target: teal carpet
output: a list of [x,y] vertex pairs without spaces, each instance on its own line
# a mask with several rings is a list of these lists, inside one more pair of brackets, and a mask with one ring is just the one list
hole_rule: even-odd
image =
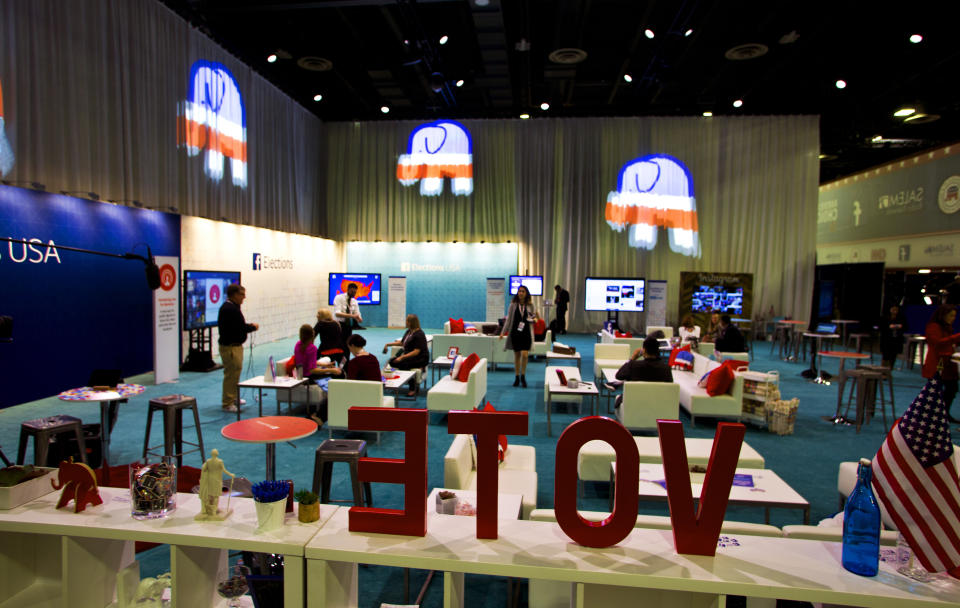
[[[757,343],[751,368],[760,371],[779,370],[783,399],[798,397],[800,404],[794,435],[778,436],[748,424],[745,440],[765,457],[766,464],[811,503],[811,524],[836,512],[838,504],[836,486],[838,463],[874,456],[887,431],[879,417],[857,434],[852,426],[834,426],[821,418],[833,414],[836,404],[836,385],[824,386],[808,382],[799,374],[808,364],[783,362],[769,355],[769,344]],[[208,374],[185,372],[176,384],[152,385],[152,374],[130,377],[126,381],[147,385],[146,392],[123,405],[112,438],[112,463],[135,462],[141,455],[147,400],[175,392],[197,397],[206,450],[217,448],[230,471],[255,481],[264,479],[264,446],[240,444],[221,438],[220,429],[237,418],[220,410],[221,371]],[[488,374],[487,398],[497,409],[527,411],[530,415],[530,436],[509,437],[511,444],[533,445],[537,448],[538,508],[553,507],[554,455],[556,440],[563,428],[577,418],[576,410],[565,411],[559,404],[552,415],[554,437],[547,437],[542,392],[544,361],[532,361],[527,369],[529,388],[512,388],[513,370],[504,368]],[[52,397],[0,410],[0,445],[9,458],[15,458],[21,421],[56,414],[71,414],[87,422],[99,422],[99,405],[68,403]],[[311,437],[277,447],[277,473],[279,479],[292,479],[296,487],[311,486],[314,449],[329,435],[325,429]],[[361,568],[360,606],[379,606],[380,602],[402,603],[402,570],[377,567]],[[443,457],[454,437],[446,431],[446,418],[435,414],[429,431],[429,486],[443,485]],[[468,606],[503,606],[506,602],[506,579],[468,576]],[[246,349],[243,378],[263,374],[270,356],[281,358],[292,354],[295,338],[254,346],[252,358]],[[894,371],[896,412],[900,414],[923,386],[918,365],[912,370]],[[380,447],[370,438],[369,456],[402,458],[402,433],[383,433]],[[169,569],[168,552],[162,547],[140,554],[143,576],[158,574]],[[583,355],[584,377],[592,376],[594,335],[565,335],[563,341],[576,347]],[[401,485],[373,484],[375,506],[403,508]],[[607,484],[589,484],[579,506],[586,510],[607,510]],[[398,338],[401,332],[377,328],[364,330],[369,350],[384,363],[387,357],[379,354],[384,343]],[[763,523],[764,512],[761,508],[730,507],[725,519]],[[333,498],[347,499],[352,496],[346,469],[334,468]],[[694,428],[684,416],[685,433],[690,437],[713,437],[716,422],[702,418]],[[800,510],[772,509],[771,523],[778,526],[802,523]],[[442,605],[442,581],[434,580],[425,597],[423,606]],[[256,415],[255,391],[246,390],[244,417]],[[276,399],[272,391],[264,391],[264,414],[276,414]],[[647,503],[640,506],[644,513],[667,514],[666,503]],[[426,573],[417,570],[411,575],[411,603]],[[161,442],[162,424],[154,424],[151,445]],[[184,464],[201,466],[198,454],[188,456]],[[192,426],[185,428],[184,438],[189,440],[193,434]],[[413,406],[426,407],[423,393]],[[837,369],[834,362],[824,362],[828,371]],[[27,461],[33,458],[30,444]]]

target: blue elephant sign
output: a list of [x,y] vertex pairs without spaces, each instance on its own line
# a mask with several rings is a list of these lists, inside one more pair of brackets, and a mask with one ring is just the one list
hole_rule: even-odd
[[2,95],[2,85],[0,85],[0,177],[5,176],[12,170],[15,160],[12,148],[6,136],[5,130],[4,113]]
[[450,178],[453,195],[471,195],[473,188],[472,142],[469,132],[460,123],[450,120],[439,120],[421,125],[410,134],[406,153],[400,155],[397,166],[397,179],[405,186],[410,186],[420,181],[420,194],[426,196],[437,196],[443,192],[445,176]]
[[208,177],[218,182],[223,178],[225,157],[230,159],[232,183],[240,187],[247,187],[247,151],[245,109],[237,81],[232,74],[223,64],[199,59],[192,65],[187,99],[183,105],[178,138],[180,145],[185,146],[189,156],[195,156],[206,149],[204,170]]
[[687,256],[700,257],[700,249],[697,214],[692,177],[687,167],[676,158],[663,154],[643,156],[627,163],[619,171],[617,189],[608,194],[604,217],[610,226],[618,232],[629,228],[629,246],[650,250],[656,246],[660,227],[667,228],[670,250]]

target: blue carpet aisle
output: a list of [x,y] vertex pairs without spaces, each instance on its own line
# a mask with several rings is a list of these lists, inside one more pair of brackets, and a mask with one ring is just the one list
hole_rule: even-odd
[[[799,374],[808,364],[783,362],[769,355],[769,344],[757,343],[751,369],[759,371],[779,370],[783,399],[798,397],[800,402],[794,435],[781,436],[747,425],[746,441],[764,456],[767,465],[811,503],[811,524],[837,511],[836,479],[839,462],[874,456],[887,431],[879,416],[858,434],[853,427],[831,425],[820,417],[834,414],[837,387],[810,383]],[[231,442],[220,436],[220,429],[237,418],[220,410],[221,371],[207,374],[184,372],[177,384],[152,385],[152,374],[130,377],[126,381],[148,385],[145,392],[121,406],[110,450],[114,464],[129,463],[140,458],[148,399],[179,392],[197,398],[206,451],[217,448],[230,471],[255,481],[264,479],[264,447]],[[563,428],[577,418],[576,408],[556,407],[553,416],[554,437],[547,437],[542,384],[545,362],[532,360],[527,370],[528,388],[513,388],[514,370],[503,367],[488,374],[487,400],[499,409],[530,412],[530,435],[509,437],[510,443],[536,446],[539,484],[537,504],[541,509],[553,507],[554,455],[556,440]],[[89,422],[100,421],[98,404],[70,403],[51,397],[0,411],[0,444],[9,457],[15,457],[20,424],[24,420],[57,414],[71,414]],[[310,487],[314,449],[329,435],[325,429],[293,446],[283,443],[277,445],[277,478],[293,480],[296,487]],[[371,567],[362,569],[360,606],[378,606],[380,601],[402,603],[402,572],[396,569]],[[443,485],[443,457],[453,438],[446,430],[446,417],[434,414],[429,431],[429,487]],[[468,606],[502,606],[506,600],[506,580],[468,576]],[[243,378],[259,375],[266,369],[268,357],[282,358],[292,354],[295,338],[254,346],[252,358],[246,349]],[[896,412],[900,415],[923,385],[918,366],[911,370],[894,371]],[[368,455],[378,457],[403,457],[402,433],[384,433],[379,447],[371,440]],[[592,375],[594,335],[564,335],[563,342],[573,345],[583,355],[582,368],[587,379]],[[401,485],[373,484],[374,505],[381,507],[403,508]],[[163,546],[140,555],[144,577],[168,570],[168,553]],[[607,484],[588,484],[579,508],[589,510],[607,510]],[[364,331],[369,350],[385,364],[386,356],[380,354],[384,343],[398,338],[401,332],[377,328]],[[761,508],[729,507],[727,519],[762,523],[764,514]],[[682,417],[687,437],[713,437],[716,423],[705,418],[692,428],[688,417]],[[346,470],[335,467],[332,497],[346,499],[352,495]],[[770,523],[779,526],[802,523],[799,510],[773,509]],[[442,605],[442,581],[434,581],[422,605]],[[256,416],[255,391],[245,390],[244,417]],[[273,391],[264,391],[264,414],[276,414],[276,400]],[[642,513],[667,514],[666,503],[642,503]],[[154,424],[151,444],[162,442],[162,425]],[[423,578],[422,573],[412,575],[413,596]],[[199,466],[201,459],[196,454],[188,456],[184,464]],[[414,406],[425,407],[425,397],[422,393]],[[837,364],[825,361],[827,371],[835,370]],[[188,425],[183,436],[188,439],[193,433]]]

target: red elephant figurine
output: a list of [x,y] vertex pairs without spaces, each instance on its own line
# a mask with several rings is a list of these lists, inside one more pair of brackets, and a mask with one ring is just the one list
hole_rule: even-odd
[[56,506],[57,510],[63,507],[73,500],[75,504],[75,514],[83,511],[88,504],[99,505],[103,503],[98,491],[97,483],[94,471],[87,465],[83,463],[76,463],[71,460],[60,462],[58,474],[59,485],[51,479],[51,484],[55,490],[64,489]]

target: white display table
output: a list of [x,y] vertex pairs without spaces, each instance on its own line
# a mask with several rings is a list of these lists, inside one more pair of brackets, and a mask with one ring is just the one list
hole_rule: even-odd
[[899,575],[888,563],[881,563],[880,575],[870,578],[854,575],[840,566],[841,543],[742,535],[730,540],[712,557],[677,555],[670,530],[634,529],[626,539],[613,548],[591,549],[574,544],[555,523],[499,519],[499,540],[477,540],[473,526],[464,525],[461,517],[434,514],[428,517],[428,534],[423,538],[348,532],[348,509],[337,511],[306,545],[309,608],[357,607],[357,563],[444,570],[444,607],[463,606],[463,573],[542,579],[571,584],[576,606],[638,606],[654,600],[656,605],[724,606],[726,595],[786,599],[881,608],[956,606],[960,601],[960,581],[943,577],[925,585]]
[[284,602],[286,607],[299,607],[304,605],[304,545],[339,507],[321,504],[320,521],[307,524],[298,522],[295,514],[288,514],[284,527],[270,532],[257,532],[254,502],[249,498],[233,498],[230,503],[234,513],[224,522],[195,522],[193,516],[200,511],[199,496],[192,494],[178,494],[178,509],[166,518],[139,521],[130,517],[129,489],[99,488],[104,503],[75,514],[71,503],[68,509],[55,510],[59,492],[54,492],[15,509],[0,512],[0,608],[20,606],[41,607],[101,608],[112,605],[120,573],[134,562],[134,541],[170,544],[171,553],[172,595],[174,606],[185,607],[225,606],[227,602],[216,594],[216,585],[227,573],[227,549],[284,554]]

